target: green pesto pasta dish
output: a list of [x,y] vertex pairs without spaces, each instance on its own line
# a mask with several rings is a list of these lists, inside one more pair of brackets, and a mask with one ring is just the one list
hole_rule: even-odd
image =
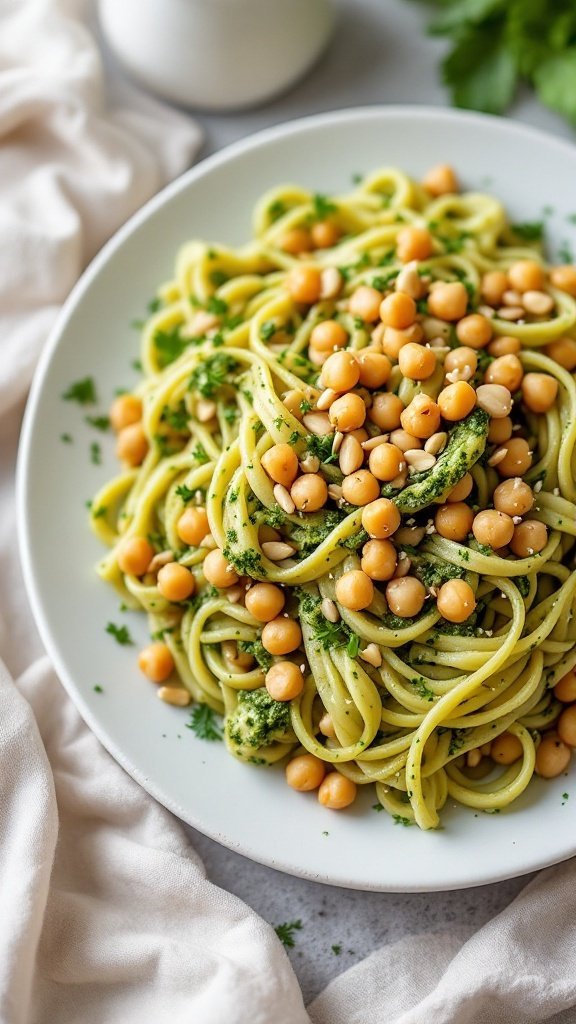
[[460,190],[453,168],[439,165],[417,183],[397,168],[376,170],[346,194],[327,197],[290,185],[270,190],[255,207],[253,240],[240,248],[192,240],[177,255],[174,278],[160,287],[142,334],[143,379],[133,393],[119,395],[110,410],[122,471],[95,497],[91,526],[110,550],[97,569],[129,607],[147,612],[152,643],[139,654],[139,667],[164,701],[222,715],[226,748],[252,772],[281,761],[288,785],[334,810],[352,805],[360,786],[375,784],[377,806],[423,829],[436,828],[447,799],[480,811],[500,811],[522,795],[535,772],[548,779],[566,772],[576,740],[576,266],[548,266],[537,244],[510,223],[496,197]]

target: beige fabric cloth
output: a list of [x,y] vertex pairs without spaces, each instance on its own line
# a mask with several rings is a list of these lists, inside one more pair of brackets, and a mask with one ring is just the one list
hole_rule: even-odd
[[234,897],[210,884],[179,823],[138,787],[107,754],[85,726],[44,658],[28,609],[15,550],[14,461],[22,406],[36,359],[57,309],[88,260],[126,217],[191,161],[200,141],[191,121],[128,89],[111,103],[105,94],[99,54],[85,26],[83,0],[0,0],[0,651],[5,663],[0,663],[0,1024],[140,1024],[144,1021],[204,1024],[521,1024],[554,1018],[560,1024],[575,1020],[576,986],[575,868],[573,862],[539,876],[501,916],[474,935],[463,933],[415,938],[381,950],[334,981],[306,1012],[288,959],[270,927]]

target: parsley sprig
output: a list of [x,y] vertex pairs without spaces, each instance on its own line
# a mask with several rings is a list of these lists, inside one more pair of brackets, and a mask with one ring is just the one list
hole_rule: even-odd
[[218,741],[222,740],[222,732],[218,723],[216,714],[212,708],[206,704],[198,704],[193,709],[190,716],[190,721],[186,723],[186,727],[193,731],[198,738],[208,741]]
[[302,929],[302,921],[299,919],[291,922],[287,922],[277,925],[274,929],[278,937],[285,947],[292,948],[295,946],[295,942],[294,933]]

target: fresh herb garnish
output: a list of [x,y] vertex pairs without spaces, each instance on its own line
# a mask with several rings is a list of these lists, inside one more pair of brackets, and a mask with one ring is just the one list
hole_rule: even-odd
[[232,356],[224,352],[219,352],[200,363],[190,376],[189,389],[199,392],[204,397],[209,398],[213,397],[217,390],[227,381],[227,377],[235,372],[238,368],[238,363]]
[[98,442],[92,442],[90,446],[90,457],[92,464],[97,465],[101,465],[102,460],[101,453],[101,448]]
[[159,368],[163,369],[179,358],[190,343],[190,339],[182,338],[181,331],[182,324],[166,329],[159,329],[154,333],[153,342],[156,351]]
[[342,951],[342,945],[340,944],[334,944],[330,947],[335,956],[336,955],[340,955]]
[[288,922],[275,926],[275,931],[278,937],[285,947],[293,948],[295,944],[294,932],[302,929],[302,923],[299,919],[292,922]]
[[109,622],[106,627],[106,633],[107,633],[114,637],[117,643],[123,646],[128,645],[133,645],[134,643],[128,629],[125,625],[119,626],[111,622]]
[[264,341],[268,341],[271,339],[278,329],[276,322],[273,320],[266,320],[260,327],[260,338]]
[[227,313],[229,308],[227,302],[216,296],[212,296],[207,300],[206,307],[207,311],[219,316]]
[[393,814],[392,817],[395,825],[401,825],[405,827],[410,827],[408,826],[414,825],[414,821],[398,814]]
[[199,704],[193,708],[190,717],[190,721],[186,723],[186,727],[193,731],[198,738],[209,741],[217,741],[222,740],[222,732],[219,726],[214,710],[208,704]]
[[110,421],[109,416],[95,416],[94,417],[88,416],[85,417],[85,422],[93,428],[105,433],[110,427]]
[[543,221],[537,222],[528,222],[511,224],[510,227],[513,234],[519,238],[526,241],[539,241],[543,239],[545,227]]
[[70,385],[66,391],[61,396],[63,400],[70,401],[74,401],[81,405],[94,404],[97,402],[97,396],[96,387],[93,378],[87,377]]
[[189,488],[184,484],[177,486],[175,493],[179,496],[184,504],[190,503],[194,497],[195,491]]
[[73,436],[68,433],[64,433],[60,435],[60,439],[63,443],[67,443],[68,444],[73,443]]
[[313,196],[314,215],[317,220],[324,220],[332,213],[337,212],[338,208],[335,204],[324,195],[318,193]]
[[102,686],[98,684],[97,684],[93,686],[93,691],[100,694],[104,692],[104,690]]

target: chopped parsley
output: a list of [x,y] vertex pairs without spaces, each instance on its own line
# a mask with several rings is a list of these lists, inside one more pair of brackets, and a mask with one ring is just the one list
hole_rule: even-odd
[[70,444],[73,443],[73,436],[68,433],[64,433],[60,435],[60,440],[64,443]]
[[227,313],[229,308],[227,302],[216,296],[211,296],[206,303],[206,307],[207,311],[216,315],[223,315]]
[[379,813],[380,812],[384,810],[384,806],[379,802],[375,803],[377,804],[372,805],[372,809]]
[[97,396],[96,387],[93,378],[87,377],[70,385],[66,391],[61,396],[63,400],[70,401],[74,401],[81,405],[94,404],[97,402]]
[[85,416],[85,423],[102,432],[106,432],[110,427],[110,420],[108,416]]
[[218,352],[198,365],[191,375],[189,383],[189,390],[194,390],[200,393],[203,397],[212,398],[218,389],[227,382],[227,378],[237,370],[239,365],[232,356],[224,352]]
[[292,948],[295,946],[295,942],[294,933],[302,929],[302,921],[299,919],[292,922],[280,924],[274,928],[276,934],[285,947]]
[[313,196],[314,215],[317,220],[325,220],[330,214],[338,211],[338,207],[324,195],[318,193]]
[[259,553],[252,549],[241,551],[233,551],[228,544],[223,552],[224,556],[234,567],[239,575],[247,575],[254,578],[265,577],[267,574],[261,562],[261,557]]
[[102,686],[98,684],[97,684],[93,686],[94,693],[95,692],[100,694],[104,692],[104,690]]
[[416,677],[409,680],[410,683],[414,688],[418,695],[429,702],[433,701],[435,697],[434,693],[426,686],[424,678],[420,677]]
[[265,649],[260,638],[253,641],[244,641],[240,640],[237,645],[240,652],[247,653],[253,656],[260,667],[267,671],[272,667],[273,660],[272,655]]
[[181,334],[181,325],[176,325],[167,329],[159,329],[154,333],[153,342],[156,351],[159,368],[163,369],[179,358],[190,343],[190,339],[183,338]]
[[[306,450],[308,454],[319,458],[321,463],[327,464],[338,461],[338,453],[332,453],[332,447],[334,439],[334,434],[323,435],[309,434],[306,439]],[[300,439],[300,434],[297,438]]]
[[101,448],[98,442],[92,442],[90,446],[90,457],[92,464],[97,465],[101,465],[102,459],[101,452]]
[[467,729],[453,729],[448,753],[452,755],[458,752],[466,742],[466,737]]
[[260,338],[264,341],[268,341],[271,339],[278,329],[276,322],[273,320],[267,320],[262,323],[260,327]]
[[214,711],[208,704],[199,704],[193,708],[190,717],[190,721],[186,723],[186,727],[193,731],[198,738],[208,741],[217,741],[222,740],[222,733]]
[[278,199],[272,202],[268,207],[268,214],[272,222],[276,221],[278,219],[286,212],[287,208],[285,204],[282,200]]
[[511,224],[510,228],[513,234],[519,238],[526,241],[539,241],[543,239],[545,228],[543,221],[535,221],[533,222],[527,222]]
[[198,443],[191,453],[196,462],[201,465],[205,464],[210,461],[210,459],[203,446],[201,443]]
[[393,814],[392,817],[395,825],[401,825],[405,827],[410,827],[408,826],[414,825],[414,821],[398,814]]
[[219,287],[227,282],[228,278],[227,274],[221,270],[216,269],[209,274],[211,283],[216,287]]
[[340,955],[342,951],[342,945],[340,944],[334,944],[330,947],[335,956],[336,955]]
[[107,512],[107,506],[102,505],[97,508],[91,511],[92,518],[96,519],[101,518],[105,516]]
[[166,405],[162,411],[161,420],[173,429],[180,432],[186,431],[189,418],[188,412],[182,400],[176,408],[172,408]]
[[177,486],[175,493],[179,496],[184,504],[190,503],[194,497],[195,491],[189,488],[184,484]]
[[106,627],[106,633],[107,633],[114,637],[117,643],[123,646],[135,644],[130,634],[128,629],[125,625],[119,626],[111,622],[109,622]]

